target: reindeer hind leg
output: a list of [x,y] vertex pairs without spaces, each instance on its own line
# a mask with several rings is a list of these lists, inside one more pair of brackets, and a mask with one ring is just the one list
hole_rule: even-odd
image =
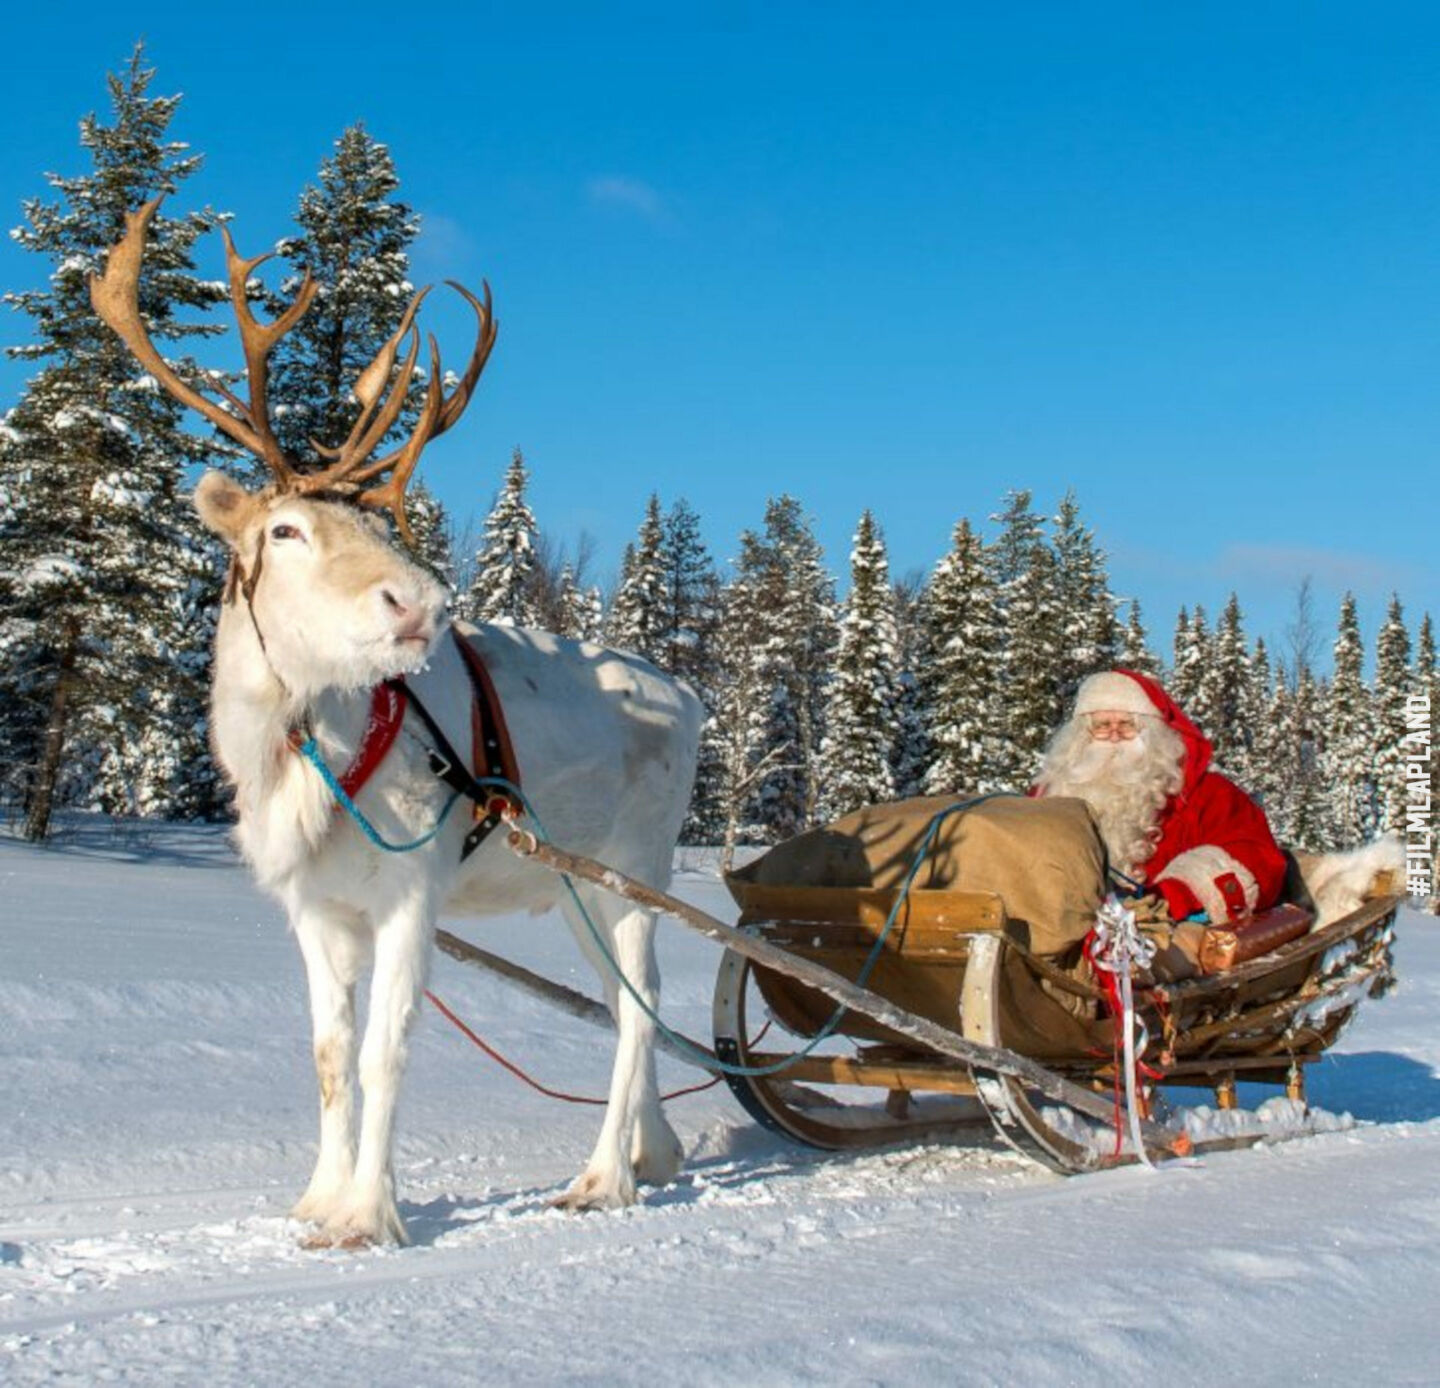
[[[606,1111],[600,1134],[586,1168],[556,1204],[574,1210],[617,1207],[635,1202],[637,1180],[656,1183],[668,1182],[678,1171],[683,1150],[660,1105],[654,1054],[654,1024],[627,989],[617,983],[603,959],[598,964],[619,1035]],[[584,894],[585,906],[617,966],[653,1011],[659,1007],[659,980],[653,945],[654,915],[591,891]],[[596,952],[588,927],[571,901],[563,907],[573,930],[593,959]]]

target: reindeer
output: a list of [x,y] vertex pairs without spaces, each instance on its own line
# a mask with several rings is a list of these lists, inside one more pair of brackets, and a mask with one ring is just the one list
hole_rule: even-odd
[[[246,282],[266,256],[243,260],[224,231],[230,291],[247,366],[248,401],[217,384],[224,406],[182,380],[154,347],[137,303],[140,268],[158,198],[128,216],[126,232],[91,285],[93,306],[160,385],[266,464],[274,480],[258,493],[213,470],[200,479],[194,500],[203,522],[228,545],[232,561],[216,637],[211,708],[213,747],[236,798],[238,843],[261,885],[283,902],[305,963],[320,1097],[320,1145],[313,1176],[292,1214],[315,1226],[308,1245],[358,1247],[406,1239],[395,1198],[392,1152],[397,1093],[440,911],[480,915],[560,908],[600,974],[619,1037],[603,1125],[587,1166],[555,1203],[574,1211],[633,1204],[638,1182],[665,1183],[678,1172],[682,1149],[659,1104],[652,1021],[609,970],[561,881],[513,856],[492,836],[461,860],[477,828],[469,812],[449,814],[429,841],[407,853],[382,850],[338,804],[318,765],[297,753],[300,741],[329,769],[350,765],[375,731],[379,692],[405,703],[393,743],[355,795],[354,805],[384,841],[411,844],[436,826],[451,792],[433,770],[444,749],[471,746],[473,652],[494,686],[527,798],[555,840],[663,887],[693,778],[702,708],[693,694],[637,657],[532,631],[447,622],[443,589],[390,543],[385,510],[408,540],[403,495],[425,445],[460,419],[498,333],[487,284],[483,302],[456,284],[476,313],[479,332],[465,373],[447,394],[433,336],[424,406],[409,439],[381,457],[372,456],[400,415],[419,357],[418,296],[354,388],[362,410],[348,438],[308,472],[277,441],[266,404],[267,358],[308,308],[316,289],[310,276],[274,322],[258,322],[248,308]],[[651,1010],[659,993],[652,914],[596,892],[586,902],[604,946]],[[371,970],[364,1040],[356,1052],[355,989],[367,964]],[[356,1145],[354,1075],[364,1096]],[[492,823],[499,806],[475,811]]]

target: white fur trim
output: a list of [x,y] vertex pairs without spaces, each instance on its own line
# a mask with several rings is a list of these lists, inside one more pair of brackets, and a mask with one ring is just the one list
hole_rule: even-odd
[[1242,887],[1248,910],[1253,911],[1258,901],[1258,884],[1253,874],[1231,854],[1216,845],[1200,845],[1179,855],[1164,867],[1159,880],[1176,879],[1192,891],[1213,923],[1225,923],[1234,918],[1229,904],[1217,884],[1218,879],[1227,874],[1233,874]]
[[1388,885],[1377,880],[1390,873],[1398,879],[1404,868],[1404,852],[1398,836],[1388,835],[1367,845],[1353,850],[1314,855],[1296,853],[1303,881],[1316,905],[1317,917],[1314,929],[1320,929],[1358,908],[1366,897]]
[[1104,711],[1121,711],[1139,715],[1158,716],[1158,710],[1138,683],[1127,675],[1111,671],[1099,673],[1086,678],[1078,689],[1073,716],[1077,717],[1088,713]]

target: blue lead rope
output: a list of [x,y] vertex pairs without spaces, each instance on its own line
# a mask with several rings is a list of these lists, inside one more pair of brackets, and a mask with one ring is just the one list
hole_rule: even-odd
[[312,735],[297,749],[315,768],[338,803],[351,817],[367,839],[382,850],[393,853],[403,853],[417,850],[432,841],[439,832],[459,797],[460,791],[453,792],[432,828],[425,834],[409,843],[397,844],[385,840],[360,809],[325,762]]

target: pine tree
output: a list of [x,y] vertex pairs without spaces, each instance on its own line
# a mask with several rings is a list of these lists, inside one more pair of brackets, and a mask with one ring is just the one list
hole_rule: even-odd
[[797,500],[786,495],[766,503],[764,547],[768,562],[762,596],[771,620],[760,651],[761,672],[771,691],[764,753],[776,758],[776,768],[759,783],[756,815],[774,841],[792,836],[817,822],[819,785],[817,766],[824,729],[824,700],[836,638],[834,581],[825,568],[822,550]]
[[[673,503],[664,520],[661,554],[664,594],[661,606],[662,619],[657,665],[687,682],[700,699],[710,724],[719,705],[721,672],[718,668],[717,644],[722,608],[721,581],[700,532],[699,516],[683,498]],[[712,843],[726,827],[719,806],[723,771],[719,752],[712,736],[702,735],[701,750],[689,809],[681,834],[682,843]]]
[[1204,608],[1197,604],[1192,618],[1183,607],[1178,618],[1173,647],[1173,659],[1168,690],[1176,702],[1208,736],[1210,722],[1206,673],[1211,661],[1210,639]]
[[707,703],[712,681],[710,649],[718,621],[719,580],[713,561],[701,536],[699,516],[682,497],[666,513],[661,551],[663,564],[664,592],[660,668],[688,681]]
[[1064,714],[1054,654],[1061,640],[1055,557],[1045,541],[1041,519],[1032,511],[1029,491],[1007,493],[1005,510],[991,518],[1003,527],[990,553],[1006,636],[999,673],[1004,693],[999,705],[998,771],[1003,784],[1020,789],[1034,780],[1046,742]]
[[715,688],[713,701],[703,728],[691,818],[698,840],[723,839],[722,865],[728,870],[737,842],[764,842],[765,830],[754,811],[760,781],[769,771],[782,769],[783,748],[766,748],[773,692],[765,644],[769,623],[765,594],[769,586],[771,557],[759,535],[749,530],[742,534],[733,579],[722,589],[719,621],[714,647]]
[[520,626],[540,626],[544,622],[530,590],[536,566],[537,524],[524,495],[530,478],[520,449],[515,450],[502,487],[484,523],[481,544],[475,558],[471,584],[458,605],[461,616],[473,622]]
[[1321,851],[1334,840],[1334,830],[1322,761],[1324,746],[1323,731],[1327,715],[1325,691],[1307,667],[1301,667],[1289,704],[1287,725],[1284,730],[1288,764],[1289,800],[1288,835],[1291,845],[1308,851]]
[[1073,491],[1066,493],[1052,522],[1058,608],[1059,645],[1055,653],[1055,682],[1060,703],[1068,706],[1085,676],[1114,667],[1121,640],[1114,601],[1105,572],[1105,555],[1095,542],[1093,532],[1082,524]]
[[1279,835],[1279,821],[1288,811],[1283,810],[1285,777],[1281,729],[1284,719],[1284,710],[1276,711],[1276,685],[1273,678],[1268,650],[1263,638],[1257,638],[1251,659],[1244,702],[1248,724],[1253,730],[1249,776],[1244,788],[1265,810],[1275,832]]
[[[29,200],[14,240],[54,264],[47,287],[5,296],[34,322],[35,340],[11,354],[44,364],[13,413],[0,459],[0,571],[5,577],[0,694],[9,785],[25,799],[27,836],[44,838],[56,804],[83,796],[117,812],[208,813],[215,807],[215,777],[204,739],[205,682],[218,557],[183,497],[184,470],[211,457],[213,445],[180,430],[181,407],[159,390],[91,309],[87,280],[125,230],[125,214],[160,192],[170,194],[199,168],[200,156],[166,137],[180,98],[149,95],[153,76],[138,45],[123,73],[108,78],[112,123],[89,114],[80,122],[80,141],[94,168],[77,177],[50,176],[58,201]],[[218,218],[210,211],[153,219],[139,293],[141,312],[157,344],[219,333],[220,325],[177,323],[176,308],[209,308],[224,297],[224,287],[195,278],[190,247]]]
[[924,787],[931,794],[984,793],[1007,784],[1001,761],[996,673],[1003,659],[999,612],[991,569],[981,537],[962,519],[955,528],[950,552],[937,565],[929,585],[926,604],[926,634],[920,680],[935,756]]
[[[271,359],[270,394],[276,433],[282,445],[303,464],[319,465],[315,442],[335,446],[345,439],[361,410],[353,389],[359,377],[398,328],[413,292],[408,279],[408,251],[419,230],[419,219],[407,204],[394,199],[400,182],[388,150],[357,123],[342,132],[331,155],[320,166],[317,183],[303,189],[295,217],[302,234],[280,245],[297,270],[282,283],[280,297],[270,304],[275,312],[297,292],[305,272],[312,274],[318,289],[309,310],[279,343]],[[418,370],[406,406],[383,444],[400,440],[414,428],[425,388]]]
[[716,649],[716,701],[702,759],[711,755],[722,768],[717,798],[727,825],[727,844],[737,839],[775,843],[815,823],[818,806],[817,764],[822,739],[825,687],[836,638],[833,581],[824,568],[823,555],[797,500],[784,496],[767,502],[764,534],[743,533],[735,577],[724,591]]
[[556,594],[557,611],[553,621],[547,620],[545,626],[559,635],[576,640],[599,642],[603,632],[603,603],[599,589],[594,587],[584,588],[578,580],[573,566],[568,561],[562,563]]
[[844,605],[825,709],[825,731],[819,762],[819,812],[822,819],[835,819],[860,806],[894,799],[893,759],[898,699],[898,636],[884,540],[869,510],[864,511],[855,534],[851,559],[851,590]]
[[1213,744],[1217,768],[1244,786],[1251,781],[1254,728],[1246,698],[1250,680],[1250,655],[1237,595],[1232,593],[1217,624],[1201,683],[1200,707],[1210,720],[1206,730]]
[[1392,595],[1385,620],[1377,636],[1373,703],[1374,711],[1374,766],[1379,826],[1384,831],[1404,832],[1406,787],[1402,741],[1406,731],[1406,699],[1413,691],[1410,663],[1411,647],[1399,595]]
[[412,482],[406,497],[406,513],[412,534],[411,552],[413,557],[453,594],[456,586],[456,571],[452,540],[452,524],[443,503],[419,480]]
[[667,650],[667,623],[666,619],[667,583],[664,543],[665,535],[658,496],[652,492],[635,542],[626,546],[619,583],[606,625],[606,643],[617,649],[630,651],[661,665]]
[[923,795],[926,778],[935,759],[935,749],[930,739],[920,673],[925,659],[927,587],[922,573],[913,572],[892,584],[892,591],[898,639],[897,696],[894,739],[891,758],[895,794],[899,799]]
[[1117,663],[1120,667],[1158,678],[1161,672],[1160,662],[1149,647],[1138,600],[1132,599],[1129,603],[1129,614],[1121,636],[1120,650]]
[[1374,744],[1371,701],[1364,679],[1364,651],[1354,596],[1347,593],[1342,602],[1334,651],[1334,670],[1330,687],[1328,729],[1322,763],[1337,841],[1328,847],[1351,847],[1372,838],[1376,822],[1375,786],[1371,766]]

